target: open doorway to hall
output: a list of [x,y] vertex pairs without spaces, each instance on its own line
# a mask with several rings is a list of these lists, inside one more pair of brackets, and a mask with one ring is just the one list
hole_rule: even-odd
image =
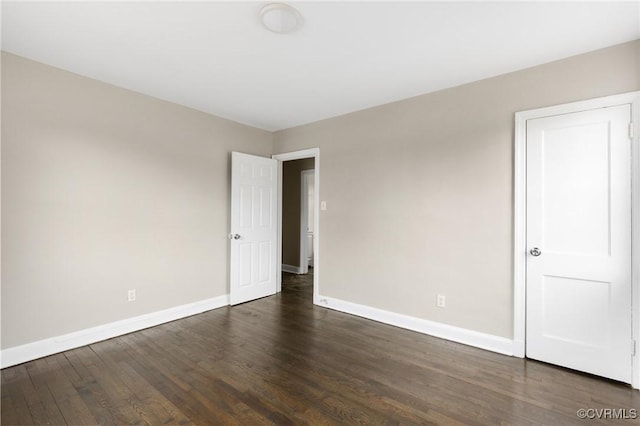
[[313,283],[314,249],[313,251],[315,237],[314,220],[315,183],[314,179],[315,161],[314,157],[294,160],[284,161],[282,167],[282,283],[283,289],[288,285],[300,285],[304,283]]
[[313,307],[313,268],[310,268],[308,274],[296,274],[282,271],[282,295],[286,297],[284,300],[295,300],[301,303],[308,304]]

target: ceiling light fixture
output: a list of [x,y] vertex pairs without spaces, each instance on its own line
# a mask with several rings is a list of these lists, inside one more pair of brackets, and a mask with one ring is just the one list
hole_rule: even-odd
[[260,18],[263,26],[270,31],[276,33],[284,34],[293,32],[299,29],[303,23],[303,17],[296,9],[289,5],[282,3],[270,3],[263,7],[260,12]]

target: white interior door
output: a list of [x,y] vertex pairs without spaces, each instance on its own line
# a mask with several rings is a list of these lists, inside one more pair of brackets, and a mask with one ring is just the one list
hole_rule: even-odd
[[231,243],[230,263],[230,303],[234,305],[270,295],[276,294],[277,276],[277,160],[234,152],[232,158],[231,207],[231,231],[229,235]]
[[314,180],[315,170],[301,170],[300,180],[301,184],[300,225],[300,253],[299,257],[300,269],[300,274],[307,274],[310,266],[313,267],[313,243],[314,205],[313,201],[314,197]]
[[531,358],[630,383],[632,371],[631,261],[631,142],[629,135],[629,124],[631,120],[631,105],[622,105],[613,107],[527,120],[527,228],[526,305],[526,355]]
[[314,243],[314,216],[315,208],[314,204],[315,194],[315,170],[308,170],[305,176],[306,180],[307,194],[307,242],[308,242],[307,249],[308,267],[314,267],[314,253],[313,249]]

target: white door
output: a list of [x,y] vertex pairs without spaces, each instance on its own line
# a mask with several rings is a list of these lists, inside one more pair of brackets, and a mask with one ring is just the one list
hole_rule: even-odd
[[527,121],[527,278],[526,355],[531,358],[630,383],[632,370],[631,264],[631,142],[628,129],[631,118],[631,105],[617,106],[542,118]]
[[277,160],[234,152],[232,158],[231,202],[231,232],[229,236],[231,241],[230,266],[230,303],[233,305],[271,295],[276,293],[277,255]]
[[314,209],[314,182],[315,170],[301,170],[301,182],[300,237],[300,274],[308,274],[308,267],[313,267],[313,239]]
[[307,259],[308,267],[313,267],[313,260],[314,256],[313,251],[313,232],[308,232],[307,235],[307,251],[308,255]]
[[305,176],[307,181],[307,214],[308,212],[307,221],[308,249],[307,253],[308,257],[308,266],[313,267],[314,265],[314,254],[313,250],[314,242],[314,231],[313,227],[314,223],[314,216],[315,208],[314,204],[315,194],[315,170],[309,170]]

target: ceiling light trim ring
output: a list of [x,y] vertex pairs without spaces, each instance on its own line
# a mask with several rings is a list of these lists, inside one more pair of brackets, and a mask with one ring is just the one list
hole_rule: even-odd
[[297,9],[285,3],[271,3],[264,6],[260,11],[260,20],[263,26],[268,30],[274,33],[281,34],[286,34],[294,32],[301,28],[304,21],[303,17]]

